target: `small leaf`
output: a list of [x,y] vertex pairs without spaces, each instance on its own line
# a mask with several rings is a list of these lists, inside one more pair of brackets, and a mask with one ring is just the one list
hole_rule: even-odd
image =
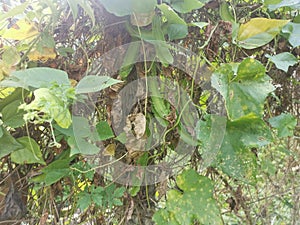
[[295,128],[297,124],[297,120],[293,115],[284,113],[280,115],[269,119],[269,123],[270,123],[272,127],[276,128],[278,131],[278,137],[284,137],[293,136],[293,133]]
[[279,20],[275,19],[259,18],[253,18],[248,22],[240,26],[237,38],[238,44],[242,47],[248,49],[253,49],[264,45],[270,42],[276,35],[280,33],[282,27],[287,24],[290,20]]
[[161,11],[162,11],[168,22],[168,23],[173,24],[179,24],[186,25],[186,22],[175,12],[174,11],[171,7],[164,3],[157,6]]
[[267,54],[266,57],[270,59],[270,61],[272,61],[278,69],[282,70],[286,72],[288,72],[288,68],[291,66],[295,65],[298,61],[296,57],[292,54],[288,52],[284,52],[273,56],[271,56]]
[[99,121],[99,122],[96,126],[97,131],[100,138],[100,140],[106,140],[110,138],[113,138],[114,136],[114,134],[111,128],[107,122],[108,121]]
[[85,76],[77,85],[76,88],[76,92],[77,94],[86,93],[90,93],[100,91],[108,87],[118,83],[123,82],[107,76],[87,75],[89,76]]
[[18,150],[11,153],[11,160],[16,163],[21,164],[28,164],[39,163],[44,165],[46,164],[44,160],[43,159],[41,151],[39,146],[32,138],[25,136],[24,137],[18,138],[17,141],[23,145],[23,148],[19,149]]

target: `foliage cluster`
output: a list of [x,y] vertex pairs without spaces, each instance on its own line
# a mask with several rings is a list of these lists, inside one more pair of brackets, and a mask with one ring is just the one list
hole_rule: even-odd
[[[299,60],[300,50],[300,1],[276,0],[242,0],[220,1],[192,0],[71,0],[25,1],[1,1],[0,29],[0,102],[1,120],[0,133],[1,221],[23,221],[32,224],[74,224],[92,221],[97,224],[295,224],[300,220],[299,146],[300,84]],[[138,173],[123,186],[110,174],[123,172],[102,169],[105,165],[91,159],[91,155],[102,154],[106,160],[113,158],[127,165],[149,166],[178,157],[183,153],[175,152],[179,136],[187,146],[196,149],[178,174],[156,184],[142,185],[144,177]],[[165,100],[158,90],[168,90],[159,82],[149,82],[149,92],[153,95],[130,108],[121,134],[114,132],[111,119],[121,115],[110,107],[124,86],[134,80],[145,77],[154,77],[161,81],[170,79],[189,94],[188,98],[181,98],[177,105],[182,112]],[[196,54],[182,64],[195,65],[193,76],[176,67],[174,52],[180,52],[182,47]],[[107,52],[119,46],[127,46],[121,63],[111,57],[108,64],[97,60]],[[22,201],[11,203],[21,210],[26,205],[27,210],[15,215],[8,214],[9,194],[13,191],[15,195],[21,195]],[[99,93],[92,111],[88,116],[77,107],[85,104]],[[154,144],[151,138],[161,135],[159,143],[149,151],[140,153],[138,146]],[[155,51],[153,59],[138,59],[145,51],[145,45],[151,45]],[[193,105],[200,116],[198,121],[193,121],[193,114],[184,112],[187,104]],[[121,68],[113,77],[107,72],[119,63]],[[208,82],[210,87],[207,91],[201,82]],[[198,71],[204,77],[199,80]],[[125,110],[126,102],[119,111]],[[138,93],[137,88],[131,98]]]

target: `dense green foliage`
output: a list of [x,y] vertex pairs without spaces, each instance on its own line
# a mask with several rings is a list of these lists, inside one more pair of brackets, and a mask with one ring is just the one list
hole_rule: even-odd
[[[0,122],[0,220],[13,223],[22,221],[32,224],[80,224],[89,221],[98,224],[296,224],[300,219],[300,185],[299,180],[300,140],[299,120],[300,110],[300,72],[299,68],[300,50],[300,1],[276,0],[242,0],[218,1],[196,0],[54,0],[42,1],[1,1],[0,29]],[[18,197],[20,201],[11,200],[10,193]],[[18,209],[11,212],[12,205]]]

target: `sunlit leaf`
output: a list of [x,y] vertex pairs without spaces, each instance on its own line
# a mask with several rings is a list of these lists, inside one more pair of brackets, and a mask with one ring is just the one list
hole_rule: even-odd
[[34,24],[30,22],[25,19],[20,19],[22,20],[17,21],[16,26],[14,26],[6,30],[5,30],[4,34],[0,35],[3,37],[1,38],[16,40],[23,40],[25,39],[34,37],[38,35],[39,33],[37,28]]
[[237,38],[238,44],[242,47],[248,49],[252,49],[263,46],[264,45],[270,42],[276,35],[280,33],[282,27],[288,23],[290,21],[286,20],[269,19],[265,18],[253,18],[248,22],[240,26]]
[[295,65],[298,61],[296,57],[292,54],[288,52],[284,52],[273,56],[271,56],[267,54],[266,57],[270,59],[269,60],[273,62],[277,68],[286,72],[288,72],[288,68],[291,66]]
[[41,151],[39,146],[32,138],[25,136],[24,137],[18,138],[17,141],[23,145],[23,148],[19,149],[18,150],[11,153],[11,160],[16,163],[21,164],[26,164],[39,163],[44,165],[46,164],[44,160],[43,159]]

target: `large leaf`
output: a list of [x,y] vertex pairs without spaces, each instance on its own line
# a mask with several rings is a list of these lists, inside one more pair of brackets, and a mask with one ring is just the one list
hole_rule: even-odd
[[295,128],[297,124],[297,119],[293,116],[290,114],[286,114],[284,113],[280,115],[269,119],[269,123],[270,123],[272,127],[276,128],[278,132],[278,137],[284,137],[293,136],[293,133]]
[[16,139],[11,136],[6,130],[1,127],[3,133],[0,139],[0,159],[5,156],[9,154],[14,151],[23,147],[20,143],[16,141]]
[[177,12],[182,13],[186,13],[190,12],[195,9],[198,9],[204,6],[204,3],[208,2],[208,0],[200,0],[202,1],[196,0],[172,0],[171,3],[172,8],[174,8]]
[[287,38],[290,44],[295,48],[299,46],[300,46],[300,25],[299,23],[295,23],[289,22],[284,28],[283,26],[282,32],[287,35]]
[[89,76],[85,76],[77,85],[75,90],[77,94],[84,93],[88,93],[100,91],[112,85],[122,82],[122,81],[114,79],[110,77],[106,76],[88,75]]
[[225,136],[216,162],[216,166],[220,167],[225,173],[234,178],[247,182],[255,182],[256,178],[256,156],[251,152],[250,148],[255,147],[259,147],[267,145],[272,139],[270,129],[266,125],[261,119],[244,118],[237,121],[232,122],[228,121]]
[[157,3],[156,0],[142,0],[144,1],[136,0],[98,0],[101,2],[108,12],[115,14],[117,16],[124,16],[129,15],[135,13],[145,13],[153,11]]
[[222,224],[221,218],[217,203],[213,197],[213,185],[211,180],[206,177],[200,175],[193,170],[187,170],[180,174],[177,178],[177,185],[183,192],[176,190],[172,190],[168,191],[167,196],[166,208],[158,210],[153,216],[153,220],[159,225],[171,224],[182,225],[182,224],[186,225],[193,224],[197,221],[201,224]]
[[21,164],[26,164],[39,163],[44,165],[46,164],[44,160],[43,159],[41,151],[39,146],[32,138],[25,136],[24,137],[18,138],[17,141],[23,145],[23,148],[19,149],[18,150],[11,153],[11,160],[16,163]]
[[293,9],[300,9],[300,0],[283,0],[279,1],[277,0],[275,1],[273,0],[274,3],[273,3],[269,1],[268,8],[271,11],[273,11],[279,8],[284,7],[289,7]]
[[61,70],[43,67],[38,67],[40,68],[32,68],[24,70],[16,71],[12,73],[11,77],[7,80],[0,82],[0,87],[21,87],[25,89],[29,89],[31,87],[36,88],[47,87],[51,87],[55,82],[59,85],[64,85],[67,87],[71,86],[68,77],[67,73]]
[[237,41],[240,46],[247,49],[252,49],[263,46],[264,45],[270,42],[276,35],[280,33],[282,27],[288,23],[290,21],[286,20],[269,19],[265,18],[253,18],[248,22],[240,26],[237,38]]
[[271,56],[267,54],[266,57],[270,59],[269,60],[273,62],[277,68],[286,72],[288,72],[288,68],[291,66],[295,65],[298,61],[296,57],[292,54],[288,52],[284,52],[273,56]]
[[237,75],[234,75],[234,68],[230,65],[226,64],[221,66],[221,68],[214,73],[212,77],[212,86],[218,90],[221,94],[225,100],[226,108],[228,115],[229,119],[234,120],[238,119],[245,116],[249,116],[256,117],[260,118],[263,114],[263,106],[266,98],[268,94],[274,90],[274,88],[270,81],[270,79],[265,73],[265,69],[263,65],[256,60],[250,58],[246,58],[243,62],[239,64],[237,71]]

